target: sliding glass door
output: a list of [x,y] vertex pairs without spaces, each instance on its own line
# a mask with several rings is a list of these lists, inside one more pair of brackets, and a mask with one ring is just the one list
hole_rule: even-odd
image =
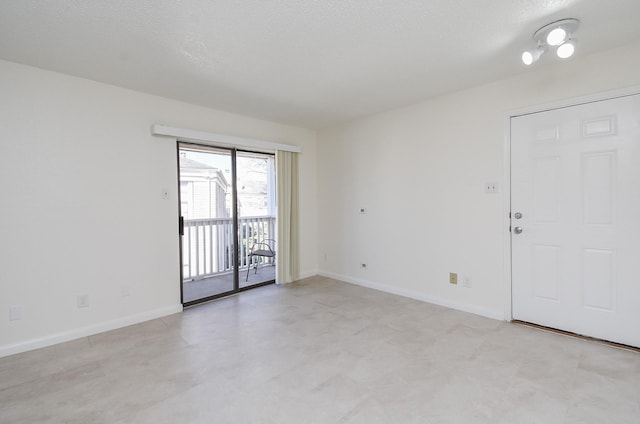
[[178,143],[180,202],[182,303],[186,306],[234,293],[250,288],[274,282],[275,278],[275,179],[273,155],[248,152],[183,143]]

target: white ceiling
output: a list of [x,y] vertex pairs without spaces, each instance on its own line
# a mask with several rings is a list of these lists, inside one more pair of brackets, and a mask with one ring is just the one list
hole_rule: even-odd
[[[535,30],[554,20],[571,17],[580,19],[578,56],[640,40],[640,0],[185,0],[1,0],[0,5],[0,58],[206,106],[309,128],[319,128],[405,105],[433,96],[528,71],[519,59]],[[548,54],[534,66],[549,66],[560,61]]]

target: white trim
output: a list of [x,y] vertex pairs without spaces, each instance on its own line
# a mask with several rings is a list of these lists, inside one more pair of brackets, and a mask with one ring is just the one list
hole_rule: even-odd
[[301,272],[297,280],[287,283],[280,283],[276,282],[276,285],[281,286],[283,286],[296,283],[300,281],[304,280],[308,278],[314,277],[319,275],[317,271],[308,271],[304,272]]
[[[585,96],[576,97],[540,105],[517,109],[506,113],[504,123],[504,141],[503,150],[504,156],[503,161],[504,167],[503,184],[504,190],[503,213],[508,217],[511,210],[511,190],[510,186],[511,176],[511,119],[515,117],[563,108],[640,94],[640,86],[632,86],[626,88],[608,91]],[[513,319],[512,303],[512,282],[511,254],[512,250],[511,241],[511,234],[508,229],[510,224],[509,217],[503,237],[504,268],[503,273],[505,281],[505,303],[504,314],[505,320],[510,321]]]
[[316,269],[312,271],[305,271],[300,273],[300,275],[299,279],[303,279],[319,275]]
[[157,124],[152,124],[151,131],[152,135],[174,137],[179,141],[189,141],[223,147],[239,147],[268,152],[272,153],[277,150],[301,153],[303,147],[277,143],[261,140],[234,136],[180,128]]
[[556,101],[536,106],[533,106],[517,109],[510,111],[506,114],[508,118],[547,111],[552,110],[569,107],[601,101],[624,97],[640,94],[640,86],[632,86],[626,88],[614,90],[588,95]]
[[283,286],[288,284],[292,284],[301,280],[319,275],[317,271],[304,271],[306,272],[301,272],[297,280],[287,283],[280,283],[276,282],[276,285]]
[[0,347],[0,358],[3,357],[49,346],[89,336],[143,322],[173,314],[182,312],[184,307],[180,304],[120,318],[81,328],[65,331],[15,344]]
[[429,296],[419,292],[412,290],[400,288],[384,284],[374,283],[368,281],[355,278],[326,271],[319,271],[318,275],[334,279],[343,282],[353,284],[364,287],[413,299],[445,307],[482,316],[493,319],[503,321],[503,311],[499,310],[489,309],[463,303],[454,302],[436,297]]
[[505,294],[504,319],[509,322],[513,319],[512,312],[512,297],[511,274],[511,233],[510,229],[511,221],[510,217],[511,207],[511,151],[510,151],[511,116],[506,116],[504,124],[503,153],[503,174],[502,187],[504,187],[503,193],[502,216],[501,222],[504,222],[503,229],[503,277]]

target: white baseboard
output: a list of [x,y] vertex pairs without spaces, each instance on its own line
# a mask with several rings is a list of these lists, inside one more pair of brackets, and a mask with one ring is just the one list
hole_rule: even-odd
[[299,279],[303,279],[311,277],[318,275],[318,271],[317,270],[313,270],[311,271],[305,271],[300,273]]
[[89,326],[57,333],[43,337],[29,340],[11,345],[0,346],[0,357],[2,357],[33,350],[77,339],[120,328],[169,315],[182,312],[183,308],[181,304],[141,313],[104,322]]
[[378,283],[374,283],[364,280],[334,273],[321,270],[317,274],[323,276],[344,282],[385,292],[450,308],[478,315],[497,320],[504,321],[504,311],[485,308],[467,304],[452,301],[427,295],[416,291]]
[[297,279],[288,283],[278,283],[276,277],[276,284],[281,284],[281,285],[293,283],[293,282],[305,279],[305,278],[312,277],[318,275],[318,274],[317,270],[310,271],[306,270],[308,271],[303,271],[299,273],[299,275]]

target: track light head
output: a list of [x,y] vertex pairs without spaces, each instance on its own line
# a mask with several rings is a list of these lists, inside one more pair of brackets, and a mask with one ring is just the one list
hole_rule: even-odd
[[558,46],[556,53],[559,58],[564,59],[571,57],[575,51],[575,40],[571,39],[570,39]]
[[557,46],[563,43],[567,37],[567,33],[565,29],[561,27],[557,27],[548,32],[546,36],[546,43],[550,46]]
[[522,56],[522,60],[524,64],[528,66],[534,63],[540,59],[545,50],[543,48],[539,47],[534,49],[533,49],[523,52]]

